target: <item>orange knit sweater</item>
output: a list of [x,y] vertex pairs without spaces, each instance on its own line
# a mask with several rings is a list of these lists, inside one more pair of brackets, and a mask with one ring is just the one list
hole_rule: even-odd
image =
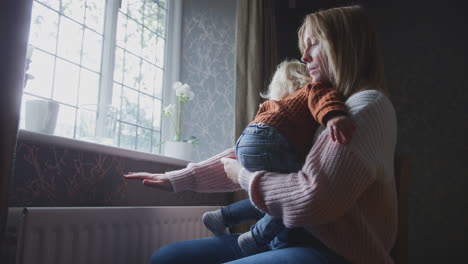
[[326,126],[324,118],[327,114],[333,111],[340,111],[345,113],[346,109],[343,99],[340,94],[336,89],[326,86],[321,83],[311,83],[289,95],[280,101],[270,100],[262,104],[254,119],[250,124],[260,123],[264,123],[274,127],[292,143],[301,158],[305,157],[312,146],[312,136],[320,125]]

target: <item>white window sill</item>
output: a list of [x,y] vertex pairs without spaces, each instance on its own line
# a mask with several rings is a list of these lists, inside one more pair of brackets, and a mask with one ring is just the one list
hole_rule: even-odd
[[34,132],[26,130],[20,129],[18,138],[19,140],[28,141],[46,144],[50,144],[72,149],[74,149],[92,152],[105,154],[127,158],[152,162],[185,167],[190,162],[184,160],[158,155],[120,148],[73,139],[57,136]]

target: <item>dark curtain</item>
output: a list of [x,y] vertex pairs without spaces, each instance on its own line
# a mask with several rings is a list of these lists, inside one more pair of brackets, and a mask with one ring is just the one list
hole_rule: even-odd
[[238,138],[247,124],[252,121],[256,113],[261,102],[260,92],[266,90],[269,83],[278,63],[276,32],[275,5],[275,1],[269,0],[238,0],[236,10],[236,54],[235,115],[235,139]]
[[[239,137],[246,125],[252,121],[258,110],[261,101],[260,92],[266,90],[278,63],[276,31],[275,5],[275,1],[269,0],[238,0],[236,10],[236,56],[235,111],[235,140]],[[248,198],[244,191],[240,191],[233,194],[233,200],[237,201]],[[234,232],[242,232],[247,231],[251,223],[245,223],[233,229]]]
[[7,201],[9,189],[9,180],[13,173],[13,162],[18,132],[21,102],[25,68],[25,61],[31,16],[32,0],[1,0],[0,5],[0,88],[1,93],[0,100],[0,122],[1,126],[0,135],[0,190],[1,194],[0,199],[0,238],[2,259],[5,247],[5,231],[8,209],[8,205]]

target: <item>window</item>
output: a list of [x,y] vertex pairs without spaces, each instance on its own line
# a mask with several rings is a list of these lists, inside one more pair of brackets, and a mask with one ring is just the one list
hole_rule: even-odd
[[[24,90],[20,125],[22,129],[37,130],[38,126],[33,123],[47,115],[56,121],[54,135],[89,141],[152,153],[159,153],[161,133],[161,115],[164,81],[167,71],[164,61],[165,55],[165,47],[168,43],[166,22],[172,11],[166,4],[166,0],[33,0],[33,6],[29,42],[34,48],[27,73],[34,78],[28,80]],[[44,108],[32,108],[32,101],[50,105]],[[51,104],[59,106],[56,115],[48,113]]]

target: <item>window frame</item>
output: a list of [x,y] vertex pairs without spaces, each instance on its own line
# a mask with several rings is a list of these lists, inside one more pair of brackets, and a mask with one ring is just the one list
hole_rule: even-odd
[[[172,104],[177,104],[177,99],[172,88],[173,83],[180,80],[181,49],[182,47],[182,0],[170,0],[166,2],[168,10],[172,10],[168,16],[166,22],[166,41],[172,43],[172,45],[165,45],[165,56],[164,65],[166,66],[163,78],[162,107]],[[175,136],[175,132],[172,126],[171,121],[166,118],[162,118],[161,123],[161,141],[171,139]]]
[[[181,37],[182,27],[182,0],[166,0],[166,12],[165,34],[163,84],[162,82],[161,108],[170,103],[176,103],[176,98],[173,93],[172,88],[172,83],[179,80],[180,72]],[[120,9],[122,0],[106,0],[105,11],[105,16],[103,28],[103,36],[100,79],[99,83],[100,87],[98,95],[98,111],[102,111],[106,105],[112,105],[113,85],[114,81],[113,77],[114,73],[118,13]],[[161,147],[159,155],[151,152],[145,152],[121,147],[114,145],[102,145],[84,141],[77,138],[72,138],[55,135],[47,135],[24,129],[19,129],[20,138],[33,139],[39,141],[46,141],[53,144],[56,143],[70,142],[66,144],[74,148],[87,149],[98,152],[103,151],[117,156],[117,152],[123,152],[118,155],[129,155],[134,157],[136,153],[141,153],[141,157],[160,156],[165,156]],[[161,142],[166,138],[171,138],[174,132],[168,119],[161,118],[160,134]],[[96,132],[98,135],[103,128],[103,115],[98,115],[96,123]],[[168,157],[164,157],[161,161],[167,162]],[[42,98],[48,100],[54,100],[50,98]],[[75,130],[77,129],[75,121]],[[175,158],[169,158],[171,161]],[[86,143],[81,145],[78,143]]]

